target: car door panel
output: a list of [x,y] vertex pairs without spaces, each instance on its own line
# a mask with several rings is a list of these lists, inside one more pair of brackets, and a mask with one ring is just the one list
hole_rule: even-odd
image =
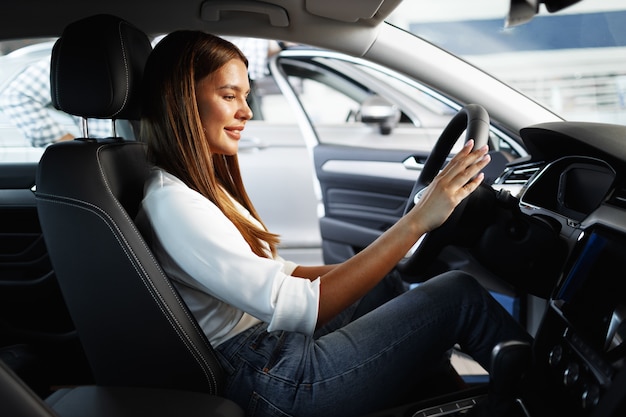
[[403,214],[407,199],[420,171],[406,164],[406,160],[423,160],[424,156],[408,150],[391,150],[319,145],[314,149],[315,168],[322,192],[325,214],[320,220],[320,229],[323,253],[325,263],[335,263],[344,261],[368,245],[396,222]]
[[[39,224],[34,194],[32,188],[35,182],[36,163],[24,164],[0,164],[0,193],[0,301],[3,327],[7,327],[8,333],[37,335],[44,337],[59,332],[63,333],[73,330],[58,289]],[[60,316],[64,316],[65,320],[59,321]],[[1,332],[7,338],[7,333]],[[61,321],[66,324],[60,326]]]
[[[33,189],[37,163],[1,163],[0,168],[0,350],[10,361],[12,365],[24,378],[28,379],[27,371],[34,366],[45,366],[51,374],[62,367],[71,375],[68,363],[80,364],[76,371],[84,376],[86,364],[79,359],[82,351],[51,265],[39,222]],[[45,352],[45,359],[40,353]]]

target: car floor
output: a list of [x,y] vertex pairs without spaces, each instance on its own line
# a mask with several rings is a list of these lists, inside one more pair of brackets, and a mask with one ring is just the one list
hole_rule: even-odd
[[452,353],[451,358],[451,364],[464,381],[468,383],[480,383],[488,381],[488,373],[483,367],[467,355],[455,349]]

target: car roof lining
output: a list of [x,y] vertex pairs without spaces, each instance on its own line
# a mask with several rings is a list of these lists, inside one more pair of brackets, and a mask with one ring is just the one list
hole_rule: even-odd
[[377,25],[383,20],[397,7],[401,0],[342,0],[338,3],[337,0],[306,0],[305,3],[307,11],[315,15],[352,23],[360,21],[370,21]]
[[[111,0],[95,4],[82,0],[59,0],[52,2],[38,2],[35,8],[30,1],[15,2],[5,5],[6,10],[0,16],[0,23],[4,39],[14,39],[30,37],[59,37],[65,25],[90,15],[103,13],[116,15],[132,23],[150,35],[167,33],[181,28],[201,30],[226,35],[250,36],[310,44],[310,38],[318,39],[316,46],[324,48],[335,46],[337,37],[341,37],[345,52],[359,56],[367,51],[375,39],[382,21],[400,4],[401,0],[306,0],[267,0],[262,2],[247,0],[180,0],[176,2],[162,2],[150,0]],[[54,11],[59,8],[64,10],[63,19],[50,19],[49,16],[59,14]],[[30,16],[28,23],[12,18],[16,15]],[[308,32],[301,33],[305,26]],[[316,35],[308,37],[312,32]]]

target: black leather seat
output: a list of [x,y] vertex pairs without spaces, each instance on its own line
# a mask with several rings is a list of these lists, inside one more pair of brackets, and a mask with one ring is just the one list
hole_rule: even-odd
[[151,388],[138,388],[87,386],[68,388],[61,388],[44,401],[23,382],[4,362],[0,360],[0,400],[2,416],[13,417],[188,417],[228,417],[243,416],[241,410],[233,403],[216,396],[197,392]]
[[[143,195],[143,185],[149,168],[142,143],[115,137],[102,140],[82,138],[49,146],[40,160],[36,183],[37,208],[48,251],[62,291],[98,386],[173,389],[219,395],[223,381],[223,373],[212,347],[150,251],[133,222]],[[143,68],[151,47],[146,35],[127,21],[108,15],[98,15],[78,21],[68,26],[54,46],[51,64],[51,83],[53,103],[57,109],[85,118],[138,119],[140,115],[138,95]]]

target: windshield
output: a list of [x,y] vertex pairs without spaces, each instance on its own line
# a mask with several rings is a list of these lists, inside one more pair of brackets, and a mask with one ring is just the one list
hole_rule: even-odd
[[548,13],[541,3],[538,15],[525,24],[505,28],[505,21],[509,8],[509,1],[495,0],[468,1],[464,0],[437,0],[425,8],[423,2],[404,1],[388,20],[392,23],[431,42],[479,67],[539,102],[564,118],[570,120],[626,124],[626,23],[626,3],[622,0],[585,0],[553,14]]

